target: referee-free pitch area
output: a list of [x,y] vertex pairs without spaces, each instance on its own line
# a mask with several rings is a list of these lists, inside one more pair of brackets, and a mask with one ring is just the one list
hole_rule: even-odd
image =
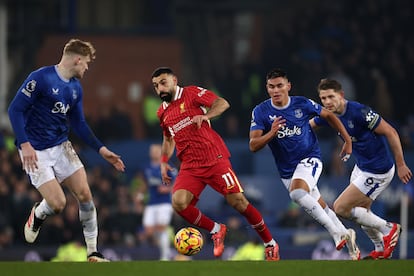
[[8,276],[27,275],[33,276],[37,275],[72,276],[133,276],[150,276],[154,275],[173,276],[209,276],[213,275],[228,276],[240,276],[279,275],[283,276],[300,275],[319,275],[338,276],[342,275],[351,276],[367,276],[372,275],[397,276],[414,275],[414,260],[350,261],[327,261],[305,260],[282,260],[278,262],[252,261],[127,261],[104,263],[47,262],[0,262],[0,275]]

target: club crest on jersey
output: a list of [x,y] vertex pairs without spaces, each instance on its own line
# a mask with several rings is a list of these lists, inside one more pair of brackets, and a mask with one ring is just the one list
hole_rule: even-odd
[[77,92],[74,88],[72,91],[72,96],[74,100],[76,100],[78,96]]
[[184,113],[185,111],[185,103],[184,102],[179,105],[180,111],[180,113]]
[[295,117],[298,118],[299,118],[303,117],[303,113],[301,109],[297,109],[293,112],[295,113]]
[[36,85],[36,81],[34,80],[30,80],[32,81],[27,82],[26,86],[20,91],[26,95],[26,96],[31,97],[31,93],[35,91]]
[[347,123],[348,127],[351,129],[355,128],[354,127],[354,125],[352,121],[350,119]]

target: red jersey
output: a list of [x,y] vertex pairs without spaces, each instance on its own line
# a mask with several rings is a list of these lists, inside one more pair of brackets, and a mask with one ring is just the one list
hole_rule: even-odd
[[217,132],[212,129],[209,122],[204,121],[200,129],[197,129],[197,125],[192,123],[192,118],[196,115],[202,115],[206,113],[206,107],[210,107],[218,96],[211,91],[200,87],[194,86],[181,87],[177,86],[177,90],[173,100],[169,103],[163,102],[160,106],[157,112],[158,117],[165,136],[173,138],[176,144],[176,153],[178,158],[181,162],[181,169],[213,166],[220,158],[229,158],[230,154],[224,142]]

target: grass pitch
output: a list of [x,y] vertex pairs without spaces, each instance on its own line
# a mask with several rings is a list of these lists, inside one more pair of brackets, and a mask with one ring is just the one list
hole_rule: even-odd
[[127,276],[150,276],[154,275],[171,276],[210,276],[214,275],[227,276],[233,276],[286,275],[284,276],[299,275],[316,275],[339,276],[344,275],[348,276],[393,275],[403,276],[414,275],[414,260],[393,260],[371,261],[327,261],[305,260],[283,260],[278,262],[252,261],[166,261],[128,261],[104,263],[80,263],[31,262],[0,262],[0,267],[1,275],[8,276],[15,276],[28,275],[33,276],[40,275],[44,276],[48,275],[59,276]]

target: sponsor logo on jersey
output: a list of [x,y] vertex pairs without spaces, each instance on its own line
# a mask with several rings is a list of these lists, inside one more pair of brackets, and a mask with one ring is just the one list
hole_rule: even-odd
[[57,102],[54,104],[54,108],[50,111],[53,113],[59,113],[66,114],[70,107],[68,103],[65,107],[65,104],[61,102]]
[[197,88],[201,90],[198,94],[197,93],[198,97],[202,97],[206,92],[207,90],[201,87],[199,87]]
[[295,125],[294,127],[293,125],[293,129],[291,129],[285,126],[278,130],[277,137],[280,138],[291,137],[295,135],[300,136],[302,132],[301,128]]
[[[295,135],[299,135],[298,136],[302,134],[302,132],[301,128],[295,125],[294,127],[293,125],[293,129],[288,128],[290,127],[285,126],[279,129],[277,136],[279,138],[291,137]],[[269,115],[269,119],[273,122],[276,118],[278,116],[274,115]],[[301,109],[297,109],[296,111],[295,109],[295,114],[296,114],[298,110],[298,115],[303,116]],[[254,122],[252,121],[251,125],[253,125]]]
[[31,97],[31,93],[35,91],[36,85],[36,81],[34,80],[29,80],[31,81],[27,82],[25,87],[23,88],[22,88],[21,92],[25,94],[27,97]]
[[178,124],[173,125],[170,129],[170,133],[173,134],[177,133],[178,132],[184,128],[190,125],[192,125],[192,121],[190,117],[187,117],[185,118],[177,123]]

